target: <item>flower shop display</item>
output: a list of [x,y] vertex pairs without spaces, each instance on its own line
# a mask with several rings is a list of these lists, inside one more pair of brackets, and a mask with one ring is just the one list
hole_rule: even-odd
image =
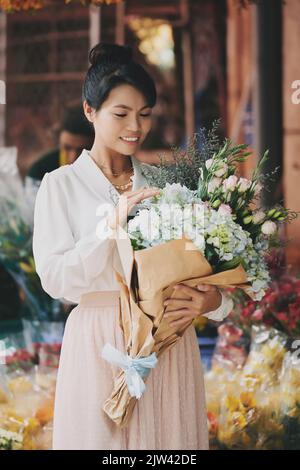
[[235,308],[230,316],[235,325],[239,326],[243,331],[246,336],[249,336],[252,325],[256,325],[263,324],[274,328],[285,333],[290,336],[300,336],[300,279],[284,271],[282,275],[272,280],[270,286],[262,300],[258,303],[252,300],[247,299],[243,296],[236,297]]
[[43,290],[39,277],[36,273],[32,251],[32,234],[34,203],[39,184],[32,178],[26,176],[24,184],[20,176],[17,165],[17,152],[15,148],[6,148],[0,150],[0,209],[1,213],[0,232],[0,262],[13,278],[21,291],[25,307],[23,315],[36,320],[63,320],[65,316],[63,312],[62,303],[57,299],[53,299]]
[[[50,5],[55,2],[49,0],[0,0],[0,8],[4,11],[8,13],[18,12],[23,11],[37,11],[45,7]],[[63,0],[65,5],[79,3],[85,6],[93,5],[97,6],[106,5],[111,5],[121,3],[125,0]],[[257,3],[258,0],[236,0],[238,6],[245,7],[253,3]]]
[[26,341],[27,348],[36,359],[36,363],[41,366],[52,367],[58,367],[65,323],[63,322],[31,321],[24,319],[22,320],[23,326],[23,330]]
[[0,338],[0,349],[1,355],[0,360],[0,364],[5,365],[7,371],[12,372],[16,370],[20,370],[27,371],[31,369],[36,362],[35,358],[31,351],[26,348],[26,344],[23,332],[22,333],[6,334],[5,336],[1,335]]
[[273,386],[278,386],[279,382],[279,376],[282,366],[284,357],[287,351],[287,343],[288,337],[284,334],[272,328],[267,328],[262,325],[260,326],[253,326],[252,331],[252,339],[250,352],[243,369],[243,374],[247,376],[252,377],[257,385],[266,388]]
[[[4,12],[9,13],[27,11],[36,11],[40,10],[45,7],[51,5],[51,1],[47,0],[0,0],[0,7]],[[114,4],[122,2],[124,0],[63,0],[65,5],[77,3],[80,3],[85,6],[92,5],[100,6],[104,4]]]
[[218,328],[218,337],[216,346],[213,357],[212,364],[213,367],[220,367],[229,370],[241,369],[245,364],[248,354],[249,343],[245,337],[242,330],[229,321],[227,321]]
[[9,372],[4,373],[1,369],[0,380],[0,450],[44,450],[51,449],[52,433],[52,426],[56,377],[56,369],[47,369],[36,366],[30,371],[26,372],[19,370],[13,373]]
[[3,335],[0,331],[0,364],[4,364],[7,371],[12,372],[17,370],[28,371],[35,365],[58,368],[64,328],[64,322],[46,322],[30,321],[23,319],[23,331],[19,333],[7,334]]
[[[299,383],[300,361],[297,352],[298,341],[273,328],[262,325],[252,327],[252,340],[249,354],[243,366],[235,368],[234,355],[232,366],[228,366],[229,360],[221,362],[218,357],[213,362],[213,367],[205,376],[207,399],[208,421],[211,448],[220,449],[254,449],[258,450],[295,449],[300,449],[299,416]],[[227,327],[226,323],[222,328],[226,327],[232,332],[232,324]],[[219,352],[217,347],[216,353],[217,357]]]
[[[11,335],[0,339],[2,350],[0,369],[0,450],[42,450],[51,449],[52,433],[52,426],[57,368],[60,349],[52,340],[58,340],[59,336],[41,334],[37,336],[36,331],[30,331],[30,323],[25,321],[23,333]],[[48,347],[52,356],[54,348],[54,359],[48,357],[46,362],[40,351],[40,343],[31,342],[37,339],[49,341],[43,345]],[[51,325],[47,330],[54,332],[55,328]]]
[[295,450],[300,450],[300,361],[299,352],[300,340],[295,340],[287,354],[285,355],[280,379],[280,386],[281,408],[280,410],[283,417],[283,428],[284,426],[283,444],[284,448]]

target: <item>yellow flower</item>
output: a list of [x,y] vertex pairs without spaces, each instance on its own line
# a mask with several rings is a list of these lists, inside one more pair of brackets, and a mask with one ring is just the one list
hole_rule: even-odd
[[24,434],[27,435],[33,435],[37,434],[40,430],[40,425],[39,421],[35,418],[29,418],[27,422],[24,430]]
[[225,405],[228,410],[232,412],[239,411],[241,410],[241,405],[240,401],[236,396],[232,395],[228,395],[225,400]]
[[25,376],[21,376],[10,380],[8,384],[9,389],[14,393],[25,393],[31,391],[33,388],[33,386],[29,379]]
[[240,398],[242,405],[246,408],[255,408],[257,405],[252,393],[248,392],[243,392],[240,394]]
[[243,387],[244,388],[248,390],[254,390],[259,387],[262,383],[263,382],[263,378],[261,376],[254,374],[247,374],[241,377],[241,383]]
[[247,421],[244,415],[240,412],[234,412],[232,416],[232,421],[234,425],[240,429],[244,429],[247,425]]

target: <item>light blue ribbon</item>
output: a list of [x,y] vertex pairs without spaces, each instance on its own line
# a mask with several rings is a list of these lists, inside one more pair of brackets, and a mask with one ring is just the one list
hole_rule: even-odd
[[149,375],[151,369],[155,367],[158,361],[156,354],[154,352],[150,355],[146,357],[136,358],[131,358],[128,354],[124,354],[119,351],[110,344],[108,342],[103,349],[101,355],[104,359],[113,364],[118,366],[124,370],[128,389],[131,396],[135,396],[138,400],[141,397],[145,390],[145,384],[143,380]]

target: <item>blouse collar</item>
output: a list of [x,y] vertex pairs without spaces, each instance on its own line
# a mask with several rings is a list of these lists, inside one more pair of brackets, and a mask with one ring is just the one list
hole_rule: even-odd
[[[85,148],[80,155],[71,166],[79,178],[85,180],[86,184],[99,196],[104,197],[108,199],[117,201],[120,195],[92,158],[87,150]],[[139,161],[133,156],[131,156],[132,165],[134,170],[133,179],[133,184],[132,191],[136,190],[141,187],[148,185],[146,180],[142,174]]]

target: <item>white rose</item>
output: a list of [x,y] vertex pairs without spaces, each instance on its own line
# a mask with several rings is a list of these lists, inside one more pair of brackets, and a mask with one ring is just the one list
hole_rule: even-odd
[[253,219],[252,219],[254,224],[258,224],[264,220],[265,216],[265,212],[261,210],[257,211],[257,212],[253,214]]
[[207,160],[206,159],[205,165],[208,170],[209,170],[209,169],[212,165],[213,164],[213,160],[212,158]]
[[226,191],[234,191],[237,185],[238,179],[235,175],[232,175],[223,181],[223,187],[225,190]]
[[216,177],[220,177],[224,176],[227,172],[228,168],[228,165],[225,163],[223,162],[222,161],[218,167],[218,170],[215,171],[214,174]]
[[215,189],[219,187],[223,181],[219,178],[214,177],[208,184],[208,191],[209,193],[213,193]]
[[239,193],[243,193],[247,191],[250,187],[252,183],[251,181],[245,178],[240,178],[239,180],[238,187],[238,191]]
[[267,221],[262,224],[261,229],[262,233],[266,235],[272,235],[276,232],[277,228],[276,224],[274,222],[270,221]]

